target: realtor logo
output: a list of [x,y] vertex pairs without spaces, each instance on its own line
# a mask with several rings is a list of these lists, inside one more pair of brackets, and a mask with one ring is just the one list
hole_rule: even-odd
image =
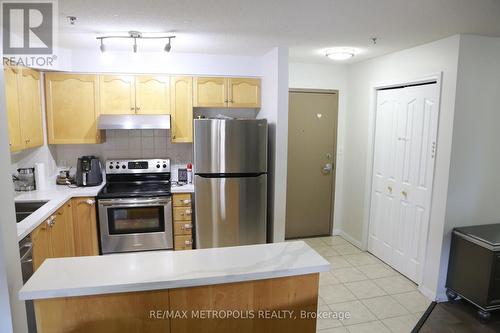
[[36,54],[40,55],[53,53],[54,32],[54,22],[57,18],[54,14],[54,3],[51,1],[39,1],[35,2],[2,2],[3,36],[3,54],[29,55]]

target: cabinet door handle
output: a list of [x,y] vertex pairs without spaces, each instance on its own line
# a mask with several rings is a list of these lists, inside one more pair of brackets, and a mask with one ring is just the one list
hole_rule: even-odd
[[181,226],[181,230],[187,230],[192,229],[192,224],[183,224],[185,225]]
[[189,199],[185,199],[181,201],[183,204],[190,204],[191,202],[191,200]]
[[136,111],[140,111],[141,108],[140,107],[136,107],[135,109]]
[[190,240],[185,240],[184,244],[187,245],[192,245],[193,242],[192,239]]
[[130,110],[133,111],[135,110],[135,107],[131,107]]
[[94,205],[95,204],[95,200],[89,199],[84,202],[90,206]]

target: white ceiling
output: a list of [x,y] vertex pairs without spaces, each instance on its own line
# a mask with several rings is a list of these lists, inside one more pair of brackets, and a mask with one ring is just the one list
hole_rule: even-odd
[[[317,63],[332,63],[320,52],[326,48],[337,46],[349,46],[359,48],[361,52],[350,62],[366,59],[432,41],[458,33],[466,33],[500,37],[500,0],[282,0],[141,0],[64,0],[59,2],[59,25],[61,46],[72,48],[86,48],[99,47],[95,37],[99,35],[117,33],[123,34],[130,30],[139,30],[145,32],[173,32],[177,37],[173,42],[172,52],[248,55],[261,55],[276,46],[290,47],[290,61]],[[108,49],[130,47],[130,41],[121,40],[109,45]],[[148,46],[138,45],[148,50],[162,50],[162,42],[154,41]],[[68,14],[79,17],[76,24],[72,27],[65,18]],[[372,45],[370,41],[370,37],[378,37],[378,44]]]

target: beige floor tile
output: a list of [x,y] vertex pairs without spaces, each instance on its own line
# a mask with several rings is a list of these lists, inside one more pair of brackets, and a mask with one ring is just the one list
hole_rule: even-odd
[[333,276],[343,283],[367,280],[368,278],[356,268],[352,267],[349,267],[345,268],[333,269],[331,272]]
[[428,308],[431,302],[428,298],[423,295],[418,291],[413,291],[406,293],[393,295],[393,299],[394,298],[407,309],[410,313],[420,313]]
[[335,246],[342,245],[351,245],[350,243],[339,236],[334,236],[330,237],[325,237],[320,239],[327,245],[337,245]]
[[383,263],[379,263],[375,264],[359,266],[358,268],[361,272],[371,279],[375,279],[380,278],[393,276],[400,275],[400,274],[391,268],[387,265]]
[[320,277],[319,284],[322,285],[331,285],[338,284],[341,282],[330,272],[322,272],[321,274],[320,272]]
[[334,269],[349,267],[352,267],[352,265],[348,262],[341,256],[333,256],[331,257],[325,257],[326,260],[330,262],[332,271]]
[[374,264],[380,263],[380,261],[370,254],[365,252],[363,253],[354,254],[348,255],[344,255],[344,259],[346,259],[351,265],[356,266],[360,266]]
[[380,321],[375,321],[373,322],[365,323],[349,326],[346,327],[349,333],[390,333],[389,329],[383,325]]
[[341,284],[336,285],[332,285],[320,286],[319,290],[319,294],[323,300],[327,304],[331,304],[344,302],[356,300],[355,295],[351,292],[344,286]]
[[[330,317],[320,317],[319,314],[316,323],[316,327],[317,331],[323,330],[329,328],[341,327],[342,323],[338,319]],[[325,305],[325,306],[318,307],[318,313],[330,313],[331,311],[329,307]]]
[[336,252],[337,252],[341,255],[345,255],[361,253],[363,252],[358,248],[353,245],[349,244],[344,244],[342,245],[332,245],[332,246]]
[[407,310],[400,304],[394,299],[390,296],[382,296],[380,297],[365,299],[361,302],[374,314],[380,319],[385,319],[387,318],[400,316],[404,315],[409,314]]
[[390,318],[382,320],[382,321],[386,327],[388,327],[391,332],[396,333],[410,333],[418,322],[418,319],[413,315],[404,315],[406,316],[402,316]]
[[339,313],[343,312],[345,315],[345,319],[341,320],[341,321],[344,326],[373,321],[378,319],[359,301],[352,301],[348,302],[333,304],[329,305],[330,309],[335,312]]
[[316,247],[312,248],[322,256],[325,257],[335,256],[339,256],[339,254],[330,246],[324,245],[326,246]]
[[325,246],[325,243],[319,238],[308,238],[304,239],[300,239],[302,240],[306,242],[306,243],[312,247],[320,247]]
[[315,331],[318,333],[349,333],[346,328],[342,327],[337,327],[336,328],[332,328],[320,330]]
[[399,275],[400,276],[386,277],[387,278],[374,279],[373,281],[383,289],[389,294],[396,294],[414,291],[418,288],[415,284],[403,276]]
[[363,299],[377,297],[387,295],[385,291],[383,290],[370,280],[365,280],[367,281],[362,281],[346,283],[344,285],[359,299]]

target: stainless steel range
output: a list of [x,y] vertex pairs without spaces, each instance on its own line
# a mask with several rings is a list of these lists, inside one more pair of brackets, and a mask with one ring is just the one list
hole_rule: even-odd
[[97,196],[101,246],[102,254],[139,251],[173,249],[170,168],[170,159],[145,159],[143,160],[106,160],[106,185]]

